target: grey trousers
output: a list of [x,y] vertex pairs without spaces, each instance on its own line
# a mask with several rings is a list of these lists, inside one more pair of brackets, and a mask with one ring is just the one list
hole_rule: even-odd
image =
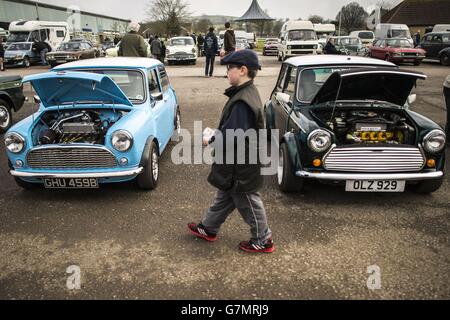
[[206,215],[203,219],[202,224],[204,226],[210,231],[217,234],[219,231],[221,226],[232,212],[237,209],[246,223],[251,227],[252,241],[256,244],[263,245],[266,241],[272,237],[272,233],[268,225],[266,213],[260,194],[256,192],[252,193],[235,193],[218,190],[214,203],[209,209]]

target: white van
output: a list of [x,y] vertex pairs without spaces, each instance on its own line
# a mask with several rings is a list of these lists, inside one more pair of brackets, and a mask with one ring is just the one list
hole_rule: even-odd
[[403,24],[378,24],[375,29],[375,37],[376,39],[397,38],[408,38],[412,40],[411,34],[409,29],[407,25]]
[[450,32],[450,24],[436,24],[433,28],[432,32]]
[[351,37],[355,37],[360,38],[360,39],[364,46],[371,46],[373,43],[375,39],[375,35],[373,31],[367,30],[358,30],[360,31],[355,31],[351,32],[349,36]]
[[293,56],[296,56],[308,54],[316,54],[319,48],[319,44],[313,23],[309,21],[288,21],[283,26],[279,35],[280,43],[278,50],[278,60],[281,61]]
[[9,30],[9,35],[7,39],[7,44],[18,42],[33,42],[35,39],[38,40],[47,42],[53,50],[56,50],[59,45],[70,40],[69,27],[67,22],[38,21],[14,21],[10,23]]

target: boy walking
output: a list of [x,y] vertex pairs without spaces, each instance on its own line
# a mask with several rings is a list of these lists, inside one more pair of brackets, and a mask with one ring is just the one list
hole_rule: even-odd
[[[219,189],[213,205],[211,206],[200,224],[190,223],[188,227],[189,231],[196,236],[211,242],[215,242],[221,226],[232,212],[237,209],[246,223],[250,226],[252,236],[250,240],[241,242],[238,247],[245,252],[256,253],[271,253],[275,250],[272,238],[272,233],[268,225],[265,209],[258,190],[262,187],[263,180],[259,158],[254,165],[246,155],[245,164],[238,164],[234,158],[231,164],[227,156],[228,148],[224,148],[223,157],[225,164],[214,163],[208,179],[209,183]],[[262,104],[260,96],[253,82],[260,67],[257,55],[252,50],[243,50],[231,53],[222,59],[221,64],[227,65],[227,76],[231,85],[225,92],[229,99],[224,108],[221,117],[219,127],[223,137],[224,146],[231,144],[234,150],[238,149],[235,137],[229,138],[226,130],[243,130],[243,131],[264,129],[263,115],[261,110]],[[258,142],[250,139],[245,142],[245,154],[252,154],[252,151],[258,150]],[[206,145],[211,143],[218,137],[214,137],[209,141],[202,141]]]

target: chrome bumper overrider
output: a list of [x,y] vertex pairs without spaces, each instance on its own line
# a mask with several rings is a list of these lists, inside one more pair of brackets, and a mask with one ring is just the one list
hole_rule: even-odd
[[26,178],[75,178],[73,179],[80,178],[116,178],[134,176],[142,173],[144,169],[142,167],[130,170],[122,171],[103,172],[95,173],[63,173],[41,172],[27,172],[12,170],[9,171],[12,176]]
[[350,180],[399,180],[412,181],[433,179],[441,177],[445,174],[441,171],[421,173],[402,173],[394,174],[396,173],[380,174],[377,173],[373,174],[364,174],[342,173],[326,173],[301,171],[297,171],[295,176],[306,178],[316,179],[323,180],[345,181]]

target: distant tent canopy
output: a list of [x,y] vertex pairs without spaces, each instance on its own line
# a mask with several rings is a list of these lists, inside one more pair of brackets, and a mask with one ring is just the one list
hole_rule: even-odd
[[257,0],[253,0],[251,6],[243,16],[239,18],[234,20],[234,21],[239,22],[253,22],[272,21],[276,19],[271,18],[268,14],[263,11],[259,5]]
[[257,23],[259,26],[260,30],[260,34],[262,34],[264,29],[264,23],[268,21],[272,21],[276,20],[272,18],[265,12],[262,9],[259,5],[257,0],[252,0],[251,6],[243,16],[239,18],[234,20],[236,22],[246,22]]

